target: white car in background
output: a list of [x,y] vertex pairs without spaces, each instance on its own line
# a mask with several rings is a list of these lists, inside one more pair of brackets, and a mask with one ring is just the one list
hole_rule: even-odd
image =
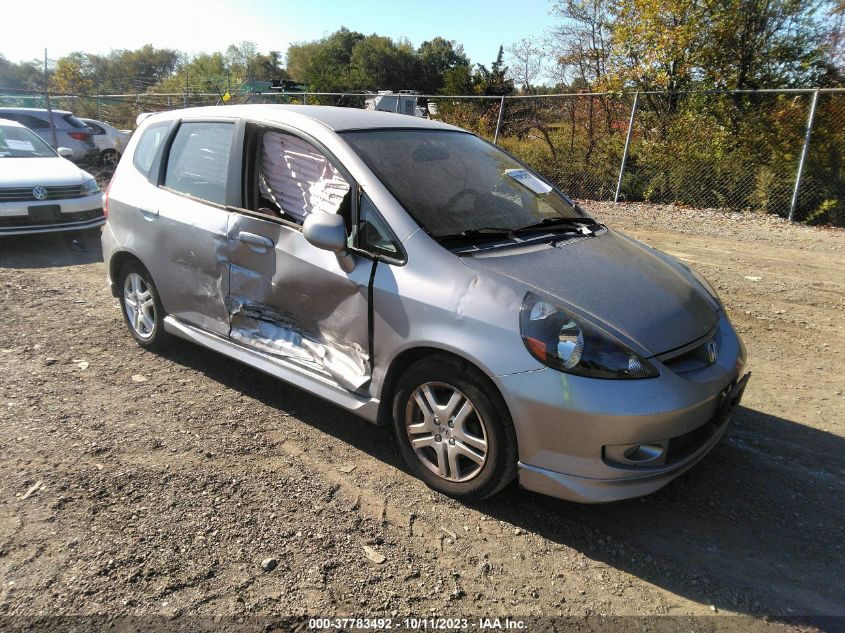
[[92,119],[80,118],[92,131],[92,139],[100,154],[100,160],[103,165],[116,165],[127,144],[131,134],[115,128],[107,123]]
[[32,131],[16,122],[0,118],[0,236],[81,230],[98,227],[105,223],[102,196],[95,178],[64,158],[73,154],[72,149],[60,147],[57,152]]

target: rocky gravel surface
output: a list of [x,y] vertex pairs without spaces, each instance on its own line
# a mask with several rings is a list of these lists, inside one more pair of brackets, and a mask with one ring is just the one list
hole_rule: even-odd
[[147,618],[146,622],[184,623],[203,618],[236,626],[276,620],[276,631],[305,626],[291,616],[459,616],[570,617],[568,628],[593,628],[605,622],[659,631],[669,616],[696,618],[686,630],[832,629],[845,622],[843,511],[845,504],[845,235],[842,231],[792,226],[772,218],[635,205],[589,204],[594,216],[694,265],[717,287],[749,350],[753,376],[744,401],[723,441],[706,460],[663,490],[644,499],[601,506],[578,506],[513,488],[484,503],[466,506],[429,490],[406,471],[390,434],[297,389],[185,342],[160,355],[142,351],[128,335],[115,300],[108,293],[96,235],[0,239],[0,629],[33,617],[94,615]]

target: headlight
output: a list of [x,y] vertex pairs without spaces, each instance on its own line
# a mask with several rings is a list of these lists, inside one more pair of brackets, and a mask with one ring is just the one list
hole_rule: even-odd
[[622,344],[612,339],[598,328],[576,318],[561,306],[548,301],[529,291],[524,300],[520,315],[521,336],[529,352],[543,364],[564,372],[588,377],[612,379],[635,379],[656,377],[660,374],[655,367]]
[[100,190],[95,179],[91,178],[91,179],[86,181],[82,184],[81,191],[81,195],[88,195],[96,193]]

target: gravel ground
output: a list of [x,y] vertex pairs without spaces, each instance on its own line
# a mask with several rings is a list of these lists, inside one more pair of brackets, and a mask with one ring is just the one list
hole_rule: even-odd
[[[511,487],[495,498],[469,507],[432,492],[407,472],[389,434],[287,384],[185,342],[158,356],[134,345],[108,290],[96,235],[73,242],[69,235],[0,240],[0,412],[0,629],[32,616],[93,615],[152,617],[183,623],[197,617],[261,619],[311,615],[415,616],[572,616],[583,628],[609,622],[655,628],[669,616],[703,616],[684,630],[834,629],[845,621],[822,616],[845,616],[843,519],[845,460],[845,232],[794,226],[772,218],[637,205],[588,204],[591,214],[694,265],[716,286],[747,345],[754,373],[743,403],[722,442],[705,461],[660,492],[644,499],[601,506],[578,506]],[[282,618],[279,630],[295,626]]]

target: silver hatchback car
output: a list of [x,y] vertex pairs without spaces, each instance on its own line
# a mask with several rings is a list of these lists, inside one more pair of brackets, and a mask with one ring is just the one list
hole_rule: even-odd
[[188,109],[146,117],[126,149],[106,196],[108,219],[102,239],[112,292],[119,298],[130,333],[144,348],[157,349],[174,336],[192,341],[310,391],[374,423],[392,425],[402,453],[412,471],[434,489],[465,500],[490,496],[517,478],[524,488],[578,502],[605,502],[652,493],[701,460],[720,439],[746,385],[745,350],[714,291],[702,277],[674,259],[593,220],[548,181],[499,148],[457,127],[397,114],[328,107],[249,105]]

